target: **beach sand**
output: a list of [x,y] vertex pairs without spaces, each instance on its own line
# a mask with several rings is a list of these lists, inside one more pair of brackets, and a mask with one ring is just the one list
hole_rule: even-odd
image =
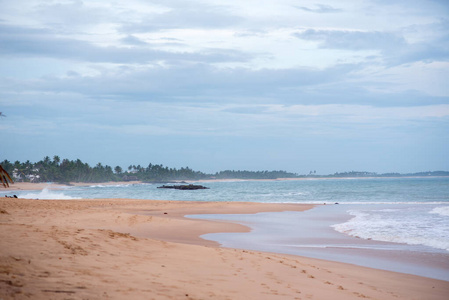
[[187,214],[220,213],[251,213],[269,211],[301,210],[308,209],[310,205],[165,201],[117,199],[79,200],[31,200],[7,198],[0,198],[0,299],[246,299],[446,299],[449,294],[449,282],[410,275],[296,256],[226,248],[220,248],[213,242],[198,238],[202,233],[213,232],[245,231],[249,229],[238,224],[183,218]]

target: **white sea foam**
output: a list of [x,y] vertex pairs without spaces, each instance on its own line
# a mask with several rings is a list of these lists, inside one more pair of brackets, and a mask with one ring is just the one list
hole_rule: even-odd
[[414,205],[406,208],[390,209],[377,209],[352,210],[348,212],[354,217],[345,223],[337,224],[332,226],[335,230],[349,235],[367,239],[398,243],[403,243],[413,245],[423,245],[432,247],[438,249],[443,249],[449,251],[449,220],[448,215],[443,215],[441,211],[445,213],[448,207],[437,207],[430,210],[428,206],[420,205]]
[[42,191],[36,192],[29,192],[22,194],[18,194],[19,199],[20,198],[33,199],[42,199],[46,200],[57,199],[67,200],[74,199],[82,199],[78,197],[73,197],[66,195],[63,193],[50,190],[48,188],[44,188]]
[[91,188],[124,188],[129,187],[132,185],[130,184],[110,184],[106,185],[99,184],[95,185],[88,186]]
[[440,207],[437,207],[433,209],[430,213],[437,214],[444,216],[449,216],[449,206],[444,206]]

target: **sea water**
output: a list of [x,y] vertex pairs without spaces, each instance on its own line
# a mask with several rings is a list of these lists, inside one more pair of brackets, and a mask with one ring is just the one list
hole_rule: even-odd
[[[241,180],[227,181],[195,182],[210,188],[206,190],[184,191],[169,189],[156,189],[162,184],[136,184],[110,185],[94,184],[83,187],[70,186],[63,189],[55,199],[62,193],[68,197],[91,198],[122,198],[145,199],[202,201],[246,201],[251,202],[333,204],[337,202],[341,204],[371,204],[386,203],[405,204],[410,203],[449,204],[449,177],[433,177],[431,178],[370,178],[348,179],[306,179],[302,180],[246,181]],[[34,198],[42,198],[40,191],[10,191],[10,195],[14,193],[21,197],[25,195]],[[50,183],[47,188],[52,188]],[[47,197],[52,197],[47,192]]]
[[[288,248],[291,254],[307,253],[307,248],[320,247],[343,247],[331,243],[338,239],[317,239],[328,243],[319,245],[299,234],[304,232],[304,224],[300,224],[309,214],[322,223],[314,226],[326,226],[327,234],[339,234],[365,241],[379,241],[375,244],[351,244],[353,240],[347,240],[344,247],[366,247],[373,249],[377,247],[391,249],[390,245],[405,245],[409,248],[401,248],[400,251],[415,251],[432,255],[449,254],[449,177],[444,177],[424,178],[368,178],[346,179],[316,179],[265,181],[228,181],[198,182],[210,189],[189,191],[169,189],[158,189],[159,184],[103,185],[99,184],[83,187],[70,187],[55,191],[47,189],[40,191],[10,191],[9,195],[16,194],[22,198],[44,199],[109,198],[121,198],[193,201],[235,201],[273,203],[294,203],[325,204],[307,212],[263,213],[252,216],[233,215],[211,216],[201,216],[216,219],[229,219],[250,226],[253,231],[240,240],[234,235],[231,242],[225,235],[209,235],[204,238],[216,240],[224,246],[244,248],[243,244],[255,233],[264,236],[258,249],[269,251],[280,252]],[[449,270],[445,269],[446,276],[438,276],[449,281]],[[254,241],[262,239],[253,236]],[[345,261],[341,257],[335,260]],[[270,240],[269,235],[276,238]],[[319,252],[314,249],[313,253]]]

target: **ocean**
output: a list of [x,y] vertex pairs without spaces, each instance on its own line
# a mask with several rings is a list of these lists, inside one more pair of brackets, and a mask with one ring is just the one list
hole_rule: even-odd
[[[433,177],[431,178],[378,178],[332,179],[280,180],[270,181],[224,181],[196,182],[210,188],[205,190],[187,191],[157,188],[160,184],[105,185],[95,184],[84,187],[67,187],[61,190],[45,189],[41,191],[9,191],[8,195],[15,194],[22,198],[43,199],[118,198],[149,199],[189,201],[241,201],[245,202],[325,204],[306,212],[263,213],[252,215],[206,215],[189,217],[219,220],[231,220],[251,227],[251,232],[243,234],[217,234],[205,235],[204,238],[216,241],[226,247],[240,248],[308,256],[353,263],[386,269],[431,277],[449,281],[449,177]],[[407,258],[411,261],[431,258],[428,264],[437,263],[426,270],[407,261],[398,267],[394,266],[396,260],[377,261],[366,264],[367,257],[359,257],[349,250],[344,253],[343,249],[363,249],[369,251],[377,250],[383,256]],[[319,231],[314,229],[321,227]]]

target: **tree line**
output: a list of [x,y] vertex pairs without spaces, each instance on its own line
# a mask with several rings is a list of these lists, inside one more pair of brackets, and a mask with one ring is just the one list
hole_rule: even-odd
[[43,159],[35,163],[29,161],[23,162],[18,161],[12,162],[5,160],[0,163],[3,168],[0,173],[2,184],[7,186],[8,180],[5,174],[9,174],[15,182],[55,182],[59,183],[80,182],[88,182],[95,183],[113,181],[132,181],[155,182],[164,182],[184,180],[225,179],[266,179],[289,178],[319,178],[370,177],[433,176],[449,176],[449,172],[445,171],[431,171],[405,174],[395,173],[391,173],[379,174],[371,172],[359,172],[355,171],[339,173],[335,173],[331,175],[316,175],[316,171],[312,172],[308,175],[300,175],[283,171],[253,171],[227,170],[209,174],[193,170],[188,167],[183,167],[179,169],[151,163],[147,166],[135,165],[130,165],[125,171],[119,166],[113,167],[99,163],[92,167],[78,159],[75,160],[63,159],[56,155],[52,159],[47,156]]
[[0,163],[6,171],[13,177],[14,181],[35,182],[56,182],[60,183],[79,182],[90,182],[94,183],[112,181],[127,181],[134,180],[148,182],[161,182],[175,180],[229,179],[265,179],[288,178],[297,177],[297,175],[283,171],[236,171],[232,170],[222,171],[212,174],[195,171],[188,167],[183,167],[179,169],[151,163],[146,167],[139,165],[130,165],[127,170],[123,170],[120,166],[113,167],[99,163],[92,167],[87,163],[83,163],[80,159],[73,160],[63,159],[56,155],[51,159],[48,155],[41,160],[35,163],[29,161],[23,162],[18,161],[12,162],[5,160]]

